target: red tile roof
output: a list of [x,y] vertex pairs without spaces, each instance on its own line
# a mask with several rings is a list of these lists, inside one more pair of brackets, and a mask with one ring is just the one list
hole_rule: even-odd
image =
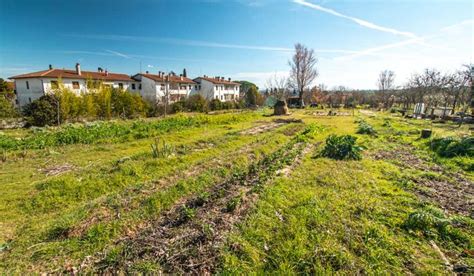
[[238,83],[234,82],[224,79],[222,80],[220,77],[219,79],[215,78],[203,77],[199,77],[194,80],[201,79],[202,79],[210,82],[214,84],[219,84],[236,85],[241,85]]
[[76,70],[54,69],[49,69],[51,70],[46,70],[25,74],[15,76],[8,78],[11,79],[36,78],[51,78],[74,79],[89,79],[107,81],[133,81],[130,76],[125,74],[113,73],[108,72],[106,76],[106,72],[101,72],[81,71],[81,75],[77,74]]
[[[179,76],[174,76],[170,75],[170,82],[175,83],[185,83],[194,84],[196,83],[192,80],[188,78]],[[148,74],[138,74],[146,77],[155,81],[161,82],[165,82],[166,76],[162,75]]]

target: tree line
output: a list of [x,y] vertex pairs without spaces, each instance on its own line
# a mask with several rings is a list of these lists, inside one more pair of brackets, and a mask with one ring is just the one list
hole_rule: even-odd
[[376,83],[379,90],[354,90],[340,85],[329,89],[324,85],[311,86],[318,76],[317,59],[313,50],[299,43],[295,47],[295,52],[289,63],[290,68],[289,77],[280,77],[276,75],[267,80],[267,89],[264,94],[282,100],[297,97],[301,105],[311,103],[331,107],[346,107],[365,106],[373,108],[381,108],[388,109],[394,107],[409,111],[416,103],[424,103],[426,108],[435,107],[452,108],[452,113],[459,111],[467,112],[468,107],[474,108],[474,90],[472,82],[474,69],[473,65],[465,66],[454,72],[445,72],[435,69],[426,69],[421,73],[415,73],[401,86],[395,86],[395,72],[388,70],[383,70],[379,75]]

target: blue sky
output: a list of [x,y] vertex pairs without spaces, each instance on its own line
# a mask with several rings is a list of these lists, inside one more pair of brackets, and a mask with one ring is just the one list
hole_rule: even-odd
[[50,1],[0,0],[0,77],[4,78],[23,73],[47,69],[48,63],[57,68],[72,68],[76,62],[80,62],[84,70],[96,70],[99,66],[114,72],[133,74],[142,71],[180,71],[186,67],[189,76],[216,75],[254,81],[261,87],[265,87],[267,79],[275,75],[284,76],[288,74],[293,44],[300,42],[315,50],[318,58],[319,77],[314,84],[323,83],[329,87],[343,85],[353,88],[374,88],[378,72],[384,69],[395,70],[397,77],[397,84],[401,85],[411,73],[420,71],[427,67],[451,71],[473,60],[473,3],[462,0],[347,0],[343,1],[315,0],[159,0],[114,1],[102,0]]

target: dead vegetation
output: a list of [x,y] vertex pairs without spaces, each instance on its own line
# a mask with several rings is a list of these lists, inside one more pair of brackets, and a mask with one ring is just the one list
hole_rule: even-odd
[[68,172],[73,171],[76,167],[70,164],[65,163],[67,164],[57,165],[52,166],[45,168],[39,170],[47,176],[55,176]]

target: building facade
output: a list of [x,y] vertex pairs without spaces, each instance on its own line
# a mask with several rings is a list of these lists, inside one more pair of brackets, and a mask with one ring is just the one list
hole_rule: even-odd
[[191,95],[198,93],[199,89],[198,84],[189,78],[172,74],[166,74],[163,72],[158,72],[158,74],[149,74],[148,72],[144,74],[140,73],[135,75],[131,78],[141,83],[141,88],[140,92],[143,98],[156,103],[164,103],[166,100],[166,96],[168,96],[168,102],[171,103],[184,99]]
[[48,70],[46,70],[9,77],[15,81],[16,102],[19,107],[22,107],[46,94],[51,93],[59,88],[66,88],[77,94],[92,92],[101,85],[138,93],[144,98],[154,103],[164,103],[168,98],[168,103],[172,103],[186,98],[192,95],[201,94],[206,100],[218,99],[223,102],[228,101],[239,101],[240,84],[221,77],[216,77],[212,78],[205,76],[197,78],[193,80],[182,75],[170,74],[166,74],[160,71],[158,74],[142,73],[137,74],[131,77],[125,74],[114,73],[98,68],[97,72],[87,71],[82,71],[78,62],[74,70],[62,69],[53,69],[51,65]]
[[228,101],[238,101],[240,92],[240,83],[232,82],[229,77],[227,80],[222,77],[216,77],[212,78],[205,76],[202,77],[199,77],[193,80],[198,84],[200,88],[199,92],[206,100],[218,99],[223,102]]
[[61,86],[66,88],[78,94],[85,93],[97,88],[98,83],[115,88],[119,88],[133,92],[139,92],[139,87],[140,83],[136,81],[126,74],[112,73],[99,68],[97,72],[85,71],[81,71],[80,64],[76,64],[76,70],[58,69],[54,69],[51,67],[47,70],[9,77],[15,81],[16,101],[18,106],[21,107],[42,96],[50,93]]

